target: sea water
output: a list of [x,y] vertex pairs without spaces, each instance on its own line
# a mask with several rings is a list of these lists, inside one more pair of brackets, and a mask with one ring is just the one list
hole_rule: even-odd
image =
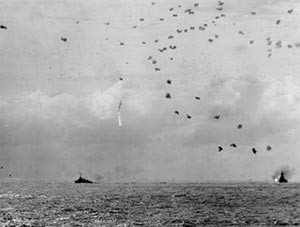
[[0,226],[117,226],[121,227],[136,226],[275,226],[279,225],[292,226],[300,225],[300,184],[292,183],[287,184],[265,183],[113,183],[83,184],[48,182],[0,182]]

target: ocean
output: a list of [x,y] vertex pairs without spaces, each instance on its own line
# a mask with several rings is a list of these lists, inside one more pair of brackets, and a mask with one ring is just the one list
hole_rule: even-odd
[[139,183],[114,183],[82,184],[51,182],[21,182],[0,182],[0,226],[104,226],[117,226],[121,227],[136,226],[275,226],[279,225],[292,226],[300,225],[300,184],[296,183],[281,184],[271,183]]

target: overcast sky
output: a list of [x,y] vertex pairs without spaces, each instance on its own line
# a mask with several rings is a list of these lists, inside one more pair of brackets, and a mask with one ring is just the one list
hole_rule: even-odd
[[[300,2],[283,0],[225,0],[223,6],[219,6],[218,1],[207,0],[191,1],[158,0],[149,1],[127,0],[93,0],[87,1],[47,0],[0,0],[0,24],[8,27],[0,31],[0,164],[4,166],[0,177],[6,177],[10,173],[17,178],[74,180],[80,171],[87,177],[93,179],[99,174],[110,180],[131,180],[135,179],[193,181],[222,180],[271,180],[272,172],[284,164],[296,169],[292,180],[300,181],[300,140],[300,29]],[[118,105],[122,98],[121,112],[122,126],[118,126]],[[172,99],[164,98],[167,92],[171,93]],[[192,9],[193,14],[185,13],[185,9]],[[237,129],[237,124],[243,124],[243,129]],[[176,49],[170,49],[168,45],[176,45]],[[167,51],[159,52],[163,47],[167,47]],[[214,119],[214,115],[220,115],[220,119]],[[273,148],[269,151],[265,148],[269,145]],[[256,154],[252,154],[252,148],[257,150]],[[186,113],[193,117],[187,120]],[[168,79],[172,80],[171,84],[165,83]],[[232,142],[236,144],[236,148],[231,147]],[[218,146],[224,149],[219,153]]]

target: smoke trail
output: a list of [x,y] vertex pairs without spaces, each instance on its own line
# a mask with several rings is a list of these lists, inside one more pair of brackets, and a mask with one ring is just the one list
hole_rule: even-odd
[[118,113],[118,120],[119,126],[122,126],[121,118],[120,111]]
[[294,174],[295,173],[295,169],[288,166],[281,166],[279,169],[275,170],[273,174],[272,175],[272,179],[274,180],[279,179],[279,178],[281,174],[282,171],[284,175],[284,176],[286,179],[290,179]]
[[118,120],[119,126],[122,126],[121,117],[120,111],[121,109],[122,103],[122,99],[121,99],[119,104],[118,111]]

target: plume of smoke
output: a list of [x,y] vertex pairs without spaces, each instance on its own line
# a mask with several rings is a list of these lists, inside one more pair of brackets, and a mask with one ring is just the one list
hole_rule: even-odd
[[272,175],[272,179],[274,180],[279,178],[281,174],[282,171],[284,175],[284,176],[286,179],[290,179],[294,174],[295,173],[295,169],[292,167],[290,167],[286,165],[287,166],[282,166],[276,170],[274,172]]

